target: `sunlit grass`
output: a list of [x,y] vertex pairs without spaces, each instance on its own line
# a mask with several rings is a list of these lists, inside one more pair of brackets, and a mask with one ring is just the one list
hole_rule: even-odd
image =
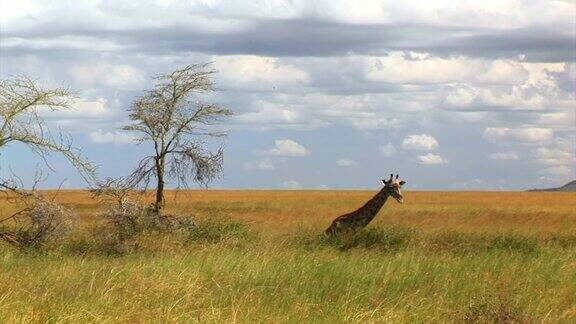
[[[371,196],[371,192],[345,192],[193,191],[180,193],[175,201],[169,199],[170,212],[196,216],[199,227],[172,234],[146,232],[134,238],[130,250],[117,254],[106,253],[100,247],[101,222],[93,217],[101,208],[83,192],[61,192],[57,199],[80,213],[81,227],[68,243],[45,252],[22,253],[5,246],[0,247],[0,321],[5,322],[257,322],[453,322],[533,322],[576,322],[576,215],[573,210],[576,195],[571,193],[444,193],[407,192],[405,205],[389,202],[370,226],[356,235],[327,241],[320,233],[333,218],[360,205]],[[7,203],[0,201],[1,213],[8,213]]]

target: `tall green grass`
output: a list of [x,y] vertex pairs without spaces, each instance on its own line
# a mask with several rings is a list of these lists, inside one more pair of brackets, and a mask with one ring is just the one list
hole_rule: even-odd
[[182,255],[132,255],[118,258],[58,256],[26,257],[5,254],[0,273],[0,319],[4,321],[87,322],[148,320],[153,321],[278,321],[283,322],[413,321],[494,320],[510,319],[524,321],[547,319],[554,322],[574,320],[576,265],[570,255],[559,256],[550,250],[529,257],[519,254],[481,254],[464,257],[451,255],[431,256],[413,251],[385,254],[369,251],[346,253],[332,250],[316,251],[276,249],[267,250],[232,250],[216,245],[194,250]]
[[288,234],[283,239],[267,240],[252,232],[246,224],[237,221],[212,219],[200,222],[198,228],[178,234],[144,233],[139,238],[139,248],[123,255],[112,256],[101,253],[95,248],[78,253],[68,248],[40,254],[24,254],[3,247],[0,251],[0,322],[126,322],[141,321],[164,322],[363,322],[372,321],[395,322],[529,322],[533,321],[568,322],[576,320],[576,248],[569,239],[555,239],[526,235],[476,235],[452,232],[424,233],[404,227],[372,228],[338,240],[328,240],[311,231]]

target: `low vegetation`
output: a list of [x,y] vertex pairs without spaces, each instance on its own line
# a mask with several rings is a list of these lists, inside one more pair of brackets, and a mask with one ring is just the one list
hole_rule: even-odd
[[[414,322],[571,322],[576,320],[576,218],[573,210],[576,197],[573,193],[405,193],[406,204],[388,203],[372,225],[357,234],[328,239],[320,235],[335,215],[354,208],[371,196],[372,192],[343,192],[189,191],[167,194],[168,205],[163,215],[176,215],[189,221],[187,226],[163,228],[146,219],[152,215],[134,199],[103,202],[82,191],[62,191],[53,202],[71,212],[74,227],[63,239],[32,251],[19,249],[10,244],[0,245],[0,322],[131,322],[135,321],[242,322]],[[18,209],[5,194],[0,199],[0,216],[6,217]],[[142,217],[122,225],[114,224],[118,213]],[[8,229],[17,224],[4,224]]]
[[34,191],[22,191],[10,186],[6,183],[1,183],[0,188],[9,192],[8,200],[13,207],[17,208],[17,210],[0,217],[0,240],[21,251],[39,250],[45,249],[54,244],[65,239],[70,232],[72,223],[70,210],[51,199]]

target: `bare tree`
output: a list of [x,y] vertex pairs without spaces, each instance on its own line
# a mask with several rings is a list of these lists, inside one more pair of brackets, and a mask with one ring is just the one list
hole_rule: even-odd
[[23,77],[0,80],[0,149],[12,143],[17,142],[24,144],[41,157],[50,168],[47,159],[48,155],[53,152],[64,155],[81,173],[85,180],[90,180],[94,178],[95,170],[94,166],[82,156],[77,148],[73,147],[71,137],[59,132],[55,138],[49,130],[40,114],[42,109],[55,111],[56,110],[71,109],[71,101],[73,97],[69,91],[63,88],[45,89],[38,86],[33,80]]
[[166,179],[176,180],[178,187],[187,186],[190,179],[199,184],[206,185],[217,177],[222,172],[223,154],[222,145],[213,151],[208,150],[210,139],[227,136],[227,132],[215,129],[211,127],[232,114],[232,110],[212,104],[206,104],[199,100],[196,95],[215,91],[212,78],[216,71],[210,68],[210,64],[188,65],[169,74],[157,76],[154,88],[135,101],[130,109],[130,118],[133,122],[122,129],[141,133],[137,143],[152,142],[154,149],[153,154],[142,159],[131,177],[133,183],[147,188],[152,178],[156,178],[156,196],[153,210],[159,214],[165,203],[164,191]]

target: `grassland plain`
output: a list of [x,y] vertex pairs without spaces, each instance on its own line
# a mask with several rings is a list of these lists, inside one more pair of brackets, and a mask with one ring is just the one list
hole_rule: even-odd
[[[189,191],[168,194],[168,212],[195,216],[199,226],[192,230],[170,234],[150,232],[139,235],[129,253],[112,255],[100,252],[97,243],[103,221],[95,215],[104,208],[83,191],[61,191],[56,199],[73,210],[80,226],[69,241],[44,253],[23,253],[6,246],[0,246],[0,322],[310,322],[576,322],[576,193],[474,192],[405,192],[405,205],[390,201],[367,229],[355,235],[327,242],[318,234],[338,215],[356,208],[372,196],[374,192],[356,191]],[[4,200],[0,200],[0,218],[14,208]]]

